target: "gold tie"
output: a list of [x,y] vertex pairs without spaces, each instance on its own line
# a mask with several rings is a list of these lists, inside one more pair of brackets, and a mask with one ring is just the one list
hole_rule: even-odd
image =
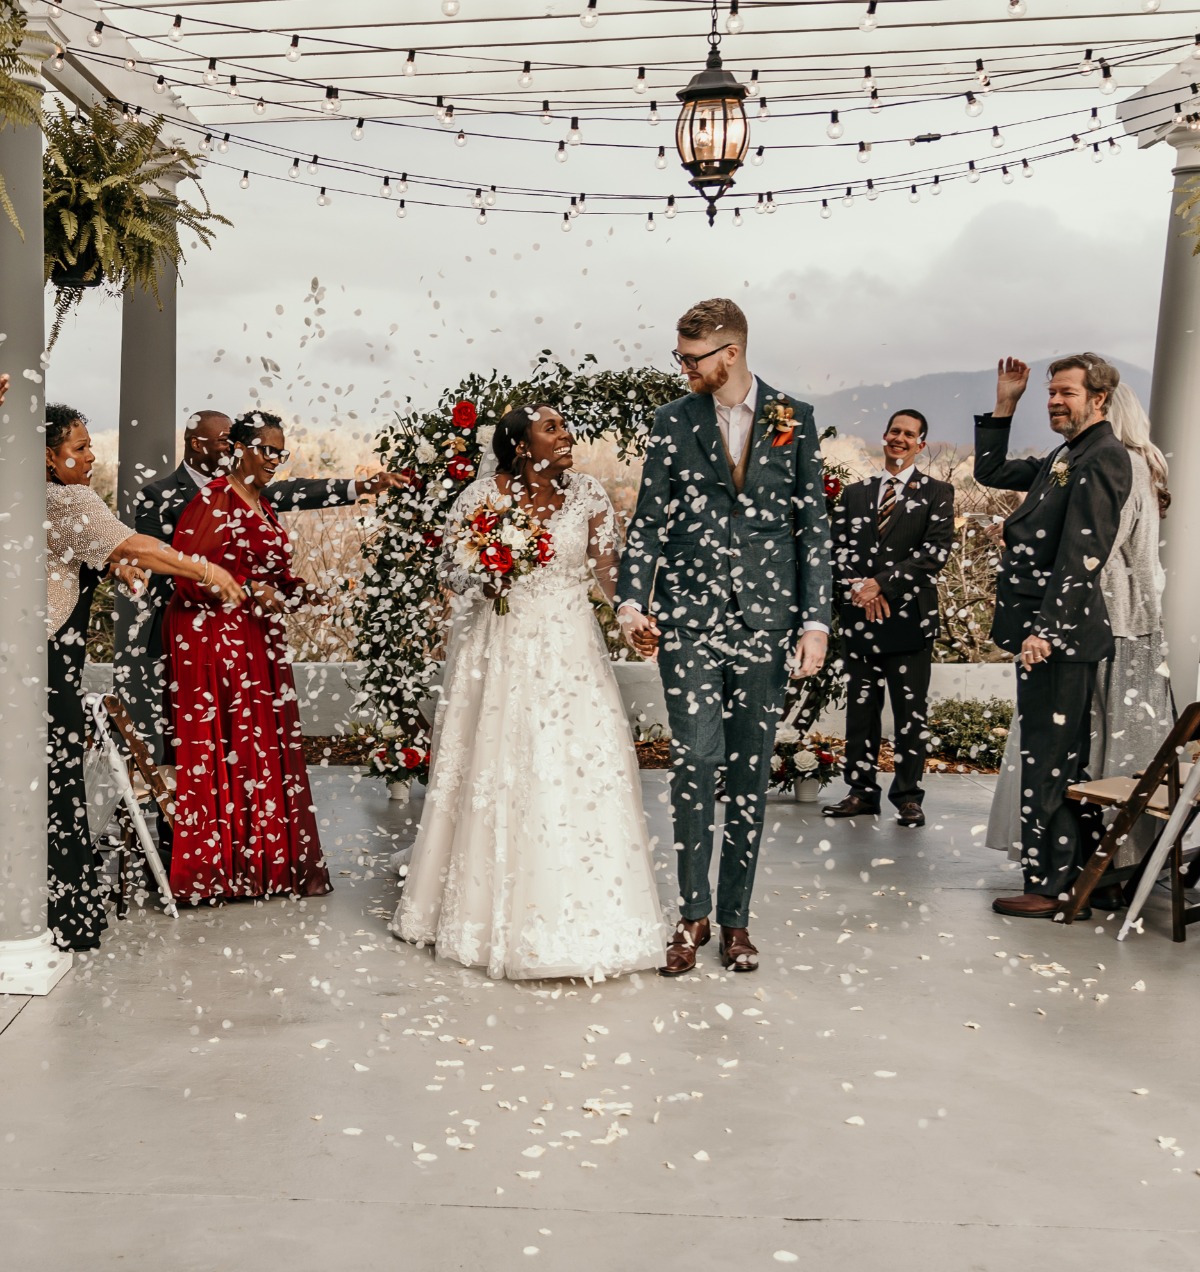
[[882,536],[894,511],[896,503],[896,491],[897,481],[896,477],[890,477],[886,482],[883,496],[877,511],[877,533]]

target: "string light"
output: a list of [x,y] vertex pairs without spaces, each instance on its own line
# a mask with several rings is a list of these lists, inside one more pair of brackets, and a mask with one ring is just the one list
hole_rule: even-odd
[[975,161],[971,160],[968,164],[967,179],[969,183],[974,184],[978,182],[980,174],[977,169]]
[[203,75],[204,83],[210,86],[214,86],[218,81],[219,75],[218,75],[216,59],[210,58],[206,69]]
[[318,155],[314,154],[306,168],[310,174],[314,174],[318,171],[319,163],[319,159]]
[[562,215],[562,219],[561,228],[562,232],[567,233],[571,231],[571,217],[569,213],[565,212]]
[[830,219],[832,215],[831,209],[829,208],[827,199],[822,199],[821,201],[820,216],[824,219]]
[[403,68],[403,73],[405,77],[413,77],[416,73],[416,54],[414,49],[409,49]]
[[773,192],[767,191],[765,208],[768,215],[773,215],[777,209],[773,197]]
[[667,219],[674,219],[677,213],[675,196],[673,194],[668,196],[666,209],[664,214]]
[[482,187],[477,188],[472,198],[472,206],[476,208],[481,208],[483,205],[483,196]]
[[137,67],[136,59],[132,57],[127,57],[124,61],[124,68],[128,71],[136,71]]
[[763,120],[768,119],[770,114],[769,107],[768,98],[764,96],[760,100],[758,112],[758,119]]
[[396,214],[397,219],[405,219],[407,216],[407,211],[405,199],[401,199],[397,207]]
[[910,185],[909,201],[913,204],[919,203],[921,197],[915,184]]
[[323,113],[332,114],[338,113],[341,109],[339,90],[333,86],[327,86],[325,92],[325,98],[322,107]]
[[992,126],[991,146],[998,150],[1003,148],[1005,144],[1005,139],[1000,131],[999,126]]
[[517,78],[517,83],[520,88],[527,89],[533,84],[533,77],[531,71],[531,61],[525,60],[521,71]]
[[568,158],[565,141],[559,141],[555,154],[556,161],[560,163],[566,163]]
[[455,143],[459,148],[464,147],[467,143],[467,137],[464,130],[460,129],[455,138]]
[[389,176],[385,175],[381,184],[379,192],[382,197],[390,199],[392,196],[392,189]]
[[587,0],[587,4],[580,16],[580,22],[587,29],[592,29],[597,25],[598,19],[598,0]]
[[826,129],[826,134],[831,140],[836,140],[842,137],[844,133],[844,128],[840,121],[839,112],[833,109],[830,116],[830,121]]
[[299,35],[293,34],[288,48],[285,55],[287,61],[291,63],[295,63],[299,61],[302,55],[299,45]]
[[487,224],[487,212],[486,208],[480,208],[480,209],[476,218],[477,223],[482,226]]
[[441,8],[444,15],[448,17],[452,17],[457,16],[460,10],[460,4],[459,0],[442,0]]
[[1013,180],[1013,177],[1007,165],[1002,165],[1001,173],[1003,184],[1012,184]]
[[993,86],[989,76],[986,71],[982,58],[976,58],[976,77],[981,86],[981,91],[986,94],[992,92]]
[[[747,95],[751,97],[757,97],[760,91],[759,72],[757,69],[752,69],[747,88]],[[1197,36],[1198,42],[1200,42],[1200,36]]]
[[98,49],[103,44],[105,25],[103,21],[97,21],[92,31],[88,34],[87,39],[88,44]]
[[218,145],[218,152],[223,154],[228,153],[230,145],[230,133],[225,133]]
[[52,62],[52,66],[54,70],[59,71],[63,69],[65,58],[65,52],[61,45],[55,45],[55,53]]
[[407,173],[402,173],[401,178],[397,185],[397,191],[402,195],[408,192],[408,182]]
[[744,222],[740,208],[735,208],[732,219],[732,225],[736,228],[740,228]]
[[1103,160],[1103,155],[1100,150],[1099,143],[1093,143],[1092,148],[1092,161],[1095,163],[1101,163]]
[[1099,86],[1100,92],[1106,95],[1110,95],[1116,92],[1117,86],[1116,80],[1113,76],[1111,67],[1104,61],[1101,67],[1101,78]]
[[1196,60],[1200,60],[1200,34],[1196,34],[1192,51],[1192,58]]
[[941,194],[942,188],[939,174],[934,174],[930,193],[935,197]]
[[1072,142],[1074,151],[1079,151],[1083,149],[1085,144],[1079,136],[1078,134],[1072,134]]
[[580,215],[587,211],[586,200],[586,193],[581,193],[578,197],[577,211]]
[[1115,155],[1121,153],[1121,148],[1118,142],[1113,138],[1109,138],[1108,143],[1109,153]]
[[497,202],[497,193],[496,186],[492,185],[484,196],[484,204],[488,207],[494,207]]
[[730,6],[725,25],[726,32],[731,35],[740,34],[744,29],[745,23],[739,12],[739,0],[730,0]]
[[323,207],[328,206],[332,201],[330,197],[327,193],[326,187],[321,187],[317,200],[318,206]]
[[876,190],[873,179],[868,179],[867,184],[867,197],[868,201],[873,202],[877,199],[878,195]]
[[207,152],[210,150],[212,143],[212,133],[206,133],[199,143],[199,149],[203,152]]
[[643,94],[647,91],[646,72],[645,67],[639,67],[633,88],[635,93],[639,94]]
[[[655,161],[656,169],[663,170],[667,169],[667,160],[664,146],[659,146]],[[560,143],[560,151],[562,148],[562,143]]]
[[266,105],[264,99],[260,97],[253,108],[255,114],[261,116],[266,113]]
[[1098,108],[1092,107],[1090,113],[1088,124],[1089,130],[1096,130],[1100,128],[1101,124]]
[[863,92],[868,95],[876,86],[872,72],[871,65],[864,66],[864,75],[862,83]]
[[983,106],[982,102],[977,98],[973,92],[969,91],[965,95],[966,102],[965,107],[965,113],[970,117],[977,117],[982,114]]
[[656,228],[655,218],[653,212],[649,212],[647,218],[645,229],[649,232],[653,232]]
[[578,117],[571,117],[570,128],[567,135],[567,141],[570,146],[577,146],[582,144],[582,136]]
[[250,182],[248,170],[244,170],[240,182],[239,181],[240,186],[243,190],[248,189]]
[[443,127],[449,129],[455,126],[455,106],[451,103],[446,103],[442,109],[441,120]]
[[870,93],[869,110],[874,114],[878,114],[881,109],[881,103],[879,93],[877,88],[873,88]]
[[182,27],[183,21],[181,14],[174,17],[173,23],[168,33],[170,40],[175,43],[180,43],[183,33]]
[[161,95],[165,94],[166,88],[166,84],[164,75],[160,74],[155,81],[153,86],[153,90],[157,95]]
[[356,141],[362,140],[365,129],[365,119],[360,117],[352,130],[352,139]]
[[236,75],[231,75],[229,81],[227,92],[231,98],[237,98],[240,94]]
[[294,180],[298,178],[300,173],[300,161],[299,157],[295,157],[288,171],[289,177]]
[[762,166],[765,156],[765,151],[764,146],[759,145],[749,161],[755,166]]
[[648,115],[648,121],[651,126],[657,125],[659,121],[659,115],[657,101],[651,101]]
[[853,206],[854,200],[852,190],[852,188],[848,186],[842,201],[843,206],[848,208]]
[[765,213],[765,201],[763,193],[759,193],[757,197],[757,202],[755,210],[757,214],[761,215]]
[[1008,0],[1007,11],[1008,16],[1017,18],[1025,16],[1026,12],[1026,5],[1024,0]]
[[865,32],[873,32],[878,26],[876,14],[878,5],[878,0],[870,0],[867,6],[866,12],[860,21],[859,25],[861,30]]
[[542,105],[541,120],[544,125],[549,125],[552,121],[552,117],[548,100],[543,100]]
[[1030,179],[1033,175],[1033,169],[1027,158],[1022,158],[1022,174],[1025,179]]
[[1160,10],[1161,0],[1143,0],[1142,7],[1144,12],[1149,13],[1154,13]]
[[1083,59],[1079,64],[1078,69],[1079,74],[1085,77],[1088,77],[1095,73],[1096,67],[1093,57],[1093,50],[1088,48]]
[[861,163],[866,163],[871,159],[872,145],[861,140],[858,144],[857,160]]

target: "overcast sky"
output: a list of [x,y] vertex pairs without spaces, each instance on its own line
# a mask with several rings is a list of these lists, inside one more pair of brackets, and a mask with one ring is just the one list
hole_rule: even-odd
[[[1150,367],[1171,198],[1171,150],[1162,144],[1140,154],[1128,138],[1119,154],[1097,165],[1078,153],[1038,164],[1033,180],[957,182],[914,206],[901,194],[841,207],[825,222],[812,206],[783,207],[773,216],[748,215],[740,229],[680,217],[647,234],[640,218],[610,219],[590,211],[564,235],[553,218],[506,214],[502,201],[482,227],[471,209],[444,211],[414,207],[402,222],[390,202],[339,195],[325,209],[298,183],[257,179],[243,192],[237,147],[204,177],[209,196],[235,227],[218,231],[215,249],[190,251],[179,302],[179,414],[210,404],[235,412],[260,399],[321,425],[352,417],[364,422],[409,395],[424,406],[466,373],[495,367],[517,375],[547,346],[566,361],[591,351],[606,365],[668,363],[676,316],[695,299],[722,294],[736,298],[751,319],[751,365],[772,382],[797,394],[987,365],[1008,351],[1029,359],[1084,346]],[[347,138],[352,120],[259,126],[259,134],[306,155],[316,150],[394,168],[452,173],[470,181],[645,190],[682,195],[687,187],[675,161],[665,173],[626,153],[579,147],[566,167],[479,139],[461,150],[437,131],[406,138],[403,154],[377,129],[357,144]],[[120,328],[118,303],[89,295],[54,351],[47,390],[87,412],[100,429],[116,425]],[[771,153],[762,169],[747,170],[742,189],[883,176],[888,162],[865,170],[846,154]],[[1017,146],[1022,140],[1006,124],[1045,109],[1045,99],[996,94],[987,106]],[[911,129],[946,127],[945,103],[913,109]],[[304,325],[315,307],[304,302],[314,278],[324,290],[321,338]],[[262,385],[264,355],[281,364],[282,381]],[[1100,99],[1094,93],[1073,95],[1082,109]],[[284,176],[285,162],[255,160]],[[1087,139],[1123,135],[1108,127]],[[670,126],[658,130],[671,153]]]

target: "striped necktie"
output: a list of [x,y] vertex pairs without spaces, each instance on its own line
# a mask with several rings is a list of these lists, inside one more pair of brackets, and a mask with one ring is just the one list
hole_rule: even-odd
[[893,514],[896,503],[896,489],[898,482],[896,477],[890,477],[886,481],[882,498],[877,510],[877,533],[882,536]]

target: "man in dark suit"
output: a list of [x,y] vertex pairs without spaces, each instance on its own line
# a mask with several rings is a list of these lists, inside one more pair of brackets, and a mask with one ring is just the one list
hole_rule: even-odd
[[1090,709],[1098,662],[1112,654],[1113,640],[1099,578],[1115,541],[1121,512],[1132,485],[1131,460],[1105,417],[1120,374],[1095,353],[1058,359],[1049,367],[1049,419],[1064,443],[1045,458],[1008,458],[1010,419],[1028,383],[1029,366],[1011,357],[999,362],[996,411],[976,418],[975,477],[983,486],[1027,492],[1024,502],[1003,524],[1004,552],[998,574],[992,640],[1002,649],[1021,656],[1016,695],[1021,738],[1021,810],[1024,895],[995,899],[992,909],[1009,916],[1054,918],[1102,829],[1093,811],[1065,798],[1066,787],[1085,778],[1090,746]]
[[876,777],[885,684],[896,724],[894,777],[888,796],[903,827],[924,826],[922,779],[927,751],[927,703],[933,643],[940,630],[936,579],[950,552],[953,543],[954,487],[919,472],[914,463],[927,444],[928,424],[921,412],[907,408],[892,415],[883,439],[886,475],[848,486],[833,518],[833,562],[848,680],[846,775],[851,792],[839,803],[824,807],[824,815],[837,818],[879,814],[881,791]]
[[[130,620],[125,639],[118,643],[114,658],[114,687],[126,705],[134,723],[157,762],[162,763],[169,750],[163,747],[168,716],[162,630],[163,614],[172,594],[172,581],[165,575],[151,574],[135,605],[125,610]],[[181,512],[208,483],[226,471],[231,453],[229,438],[232,419],[218,411],[202,411],[190,416],[184,431],[184,460],[172,474],[142,487],[135,500],[134,517],[136,530],[170,543]],[[349,505],[360,496],[405,483],[404,476],[383,471],[368,479],[284,479],[271,483],[268,499],[277,513]]]

